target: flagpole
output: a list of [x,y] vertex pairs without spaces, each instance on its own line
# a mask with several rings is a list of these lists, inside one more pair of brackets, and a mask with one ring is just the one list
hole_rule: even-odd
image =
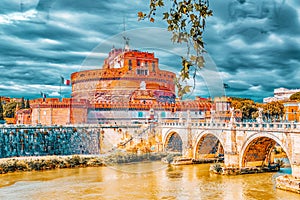
[[60,93],[59,91],[60,95],[60,102],[61,100],[61,88],[62,80],[62,76],[60,76]]

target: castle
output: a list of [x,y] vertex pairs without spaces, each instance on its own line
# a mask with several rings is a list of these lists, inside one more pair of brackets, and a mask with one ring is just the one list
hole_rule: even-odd
[[58,98],[43,98],[31,100],[31,112],[25,111],[18,111],[17,116],[16,123],[23,124],[29,123],[35,125],[39,124],[44,125],[60,125],[90,123],[96,124],[111,123],[143,123],[151,121],[155,121],[161,118],[167,119],[188,117],[205,120],[209,115],[212,105],[211,100],[198,97],[194,100],[181,100],[176,97],[174,80],[176,76],[173,72],[159,69],[159,59],[154,56],[154,53],[143,52],[136,50],[132,50],[126,45],[124,49],[118,49],[112,48],[104,62],[101,69],[97,69],[75,72],[71,74],[72,91],[71,98],[65,98],[61,100]]

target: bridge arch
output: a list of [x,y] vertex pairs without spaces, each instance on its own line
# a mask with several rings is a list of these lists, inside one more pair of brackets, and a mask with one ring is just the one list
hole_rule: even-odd
[[200,154],[204,155],[209,157],[209,155],[215,154],[218,152],[222,154],[224,154],[224,147],[223,142],[219,136],[219,135],[214,133],[208,132],[201,132],[197,137],[196,142],[194,146],[193,156],[195,159],[199,159],[201,157]]
[[166,136],[164,141],[163,143],[164,151],[178,152],[182,153],[183,149],[183,140],[179,133],[175,131],[170,131]]
[[282,140],[274,134],[269,132],[267,133],[255,133],[248,138],[244,143],[244,144],[241,149],[240,153],[239,166],[244,168],[247,164],[247,162],[260,162],[261,160],[261,164],[267,164],[269,163],[265,163],[270,161],[272,151],[276,144],[277,144],[282,148],[286,155],[290,163],[292,161],[287,147]]

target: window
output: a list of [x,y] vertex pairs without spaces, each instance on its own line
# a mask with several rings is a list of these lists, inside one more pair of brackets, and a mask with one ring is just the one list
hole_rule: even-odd
[[166,113],[165,112],[161,112],[161,118],[165,118],[166,117]]
[[132,66],[132,60],[130,59],[128,60],[129,66]]
[[132,60],[129,59],[128,61],[129,69],[130,71],[132,68]]
[[138,118],[142,118],[143,116],[143,112],[138,112]]
[[140,66],[140,60],[137,60],[137,66]]
[[137,70],[137,75],[148,75],[148,70],[138,69]]
[[153,60],[152,65],[152,72],[155,72],[155,62]]

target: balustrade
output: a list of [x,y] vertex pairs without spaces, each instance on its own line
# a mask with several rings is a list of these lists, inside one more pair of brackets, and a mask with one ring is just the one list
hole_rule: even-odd
[[[300,124],[299,123],[289,122],[280,123],[280,122],[267,123],[249,122],[240,122],[238,123],[234,123],[237,130],[239,129],[248,130],[260,130],[273,131],[287,129],[296,130],[300,128]],[[192,128],[215,128],[220,129],[229,128],[230,123],[228,122],[214,122],[212,123],[199,121],[201,122],[195,122],[194,120],[194,122],[190,124]],[[165,122],[163,125],[164,126],[180,127],[185,126],[185,123],[179,123],[175,120],[173,120],[172,123]]]

